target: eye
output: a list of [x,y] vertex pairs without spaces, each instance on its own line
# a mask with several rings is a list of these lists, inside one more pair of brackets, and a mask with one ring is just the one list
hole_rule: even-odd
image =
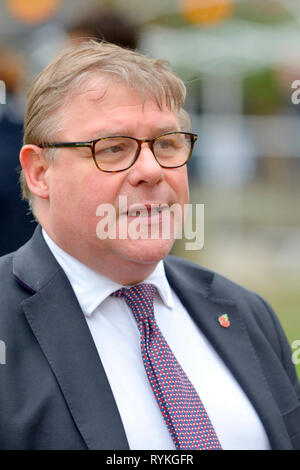
[[169,137],[165,137],[158,139],[156,142],[156,147],[163,150],[167,150],[176,147],[177,143],[175,138]]
[[121,145],[114,145],[112,146],[111,146],[101,149],[101,151],[109,153],[115,153],[120,152],[124,150]]
[[155,142],[155,147],[157,150],[164,151],[173,150],[177,149],[182,146],[182,136],[179,134],[175,134],[171,135],[165,136],[158,138]]
[[118,138],[119,139],[112,138],[108,138],[102,140],[98,142],[97,143],[95,147],[95,154],[100,157],[106,157],[117,156],[122,155],[127,152],[128,144],[126,140]]
[[157,141],[157,146],[163,149],[169,148],[169,147],[173,145],[171,141],[170,143],[170,140],[169,140],[162,138]]

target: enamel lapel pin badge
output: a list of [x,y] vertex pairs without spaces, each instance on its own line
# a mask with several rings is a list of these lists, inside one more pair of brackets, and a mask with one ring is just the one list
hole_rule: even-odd
[[218,321],[221,326],[225,328],[228,328],[230,326],[230,322],[229,318],[227,314],[222,314],[218,319]]

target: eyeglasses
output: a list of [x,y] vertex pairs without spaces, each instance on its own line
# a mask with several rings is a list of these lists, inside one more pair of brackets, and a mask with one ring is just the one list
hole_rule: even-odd
[[137,139],[133,137],[125,136],[109,136],[94,140],[83,142],[49,143],[39,144],[40,148],[76,148],[82,156],[86,156],[86,148],[90,149],[95,163],[98,169],[105,172],[118,172],[123,171],[129,168],[135,163],[139,156],[142,143],[149,143],[149,146],[156,160],[162,168],[177,168],[186,164],[190,157],[195,143],[197,139],[197,135],[192,133],[177,131],[179,132],[170,132],[157,136],[152,139]]

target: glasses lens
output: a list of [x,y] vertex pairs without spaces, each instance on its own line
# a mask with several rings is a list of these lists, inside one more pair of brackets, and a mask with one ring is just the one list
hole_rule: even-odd
[[189,134],[181,133],[176,133],[172,134],[168,134],[158,137],[154,142],[153,148],[155,156],[159,163],[164,167],[175,167],[183,165],[186,163],[190,155],[192,146],[192,139]]
[[138,148],[138,144],[135,140],[125,137],[109,137],[100,140],[96,143],[95,148],[95,157],[97,164],[99,168],[105,171],[117,171],[125,169],[129,167],[134,159]]

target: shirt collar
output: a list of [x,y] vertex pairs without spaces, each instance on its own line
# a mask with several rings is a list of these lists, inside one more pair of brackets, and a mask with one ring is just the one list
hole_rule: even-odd
[[[70,255],[58,246],[49,236],[42,228],[43,236],[50,250],[66,274],[72,287],[85,316],[90,316],[94,311],[109,295],[123,286],[109,278],[93,270]],[[157,289],[164,304],[169,308],[173,308],[173,301],[171,289],[166,277],[163,261],[159,261],[155,269],[143,282],[153,284]]]

